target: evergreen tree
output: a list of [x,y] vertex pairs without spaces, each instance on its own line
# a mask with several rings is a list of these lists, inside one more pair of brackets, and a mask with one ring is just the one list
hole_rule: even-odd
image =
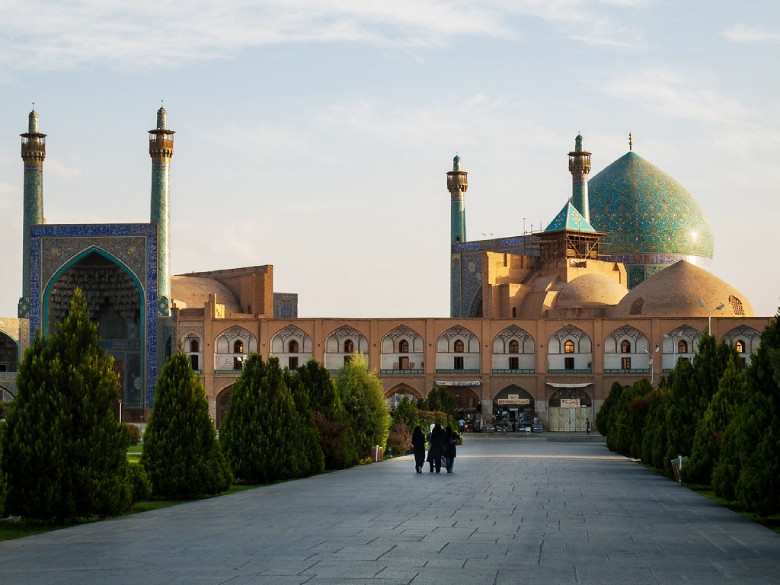
[[[645,420],[645,428],[642,436],[641,461],[645,464],[659,469],[663,467],[662,456],[666,451],[665,441],[664,443],[665,433],[666,407],[668,401],[669,391],[665,388],[659,387],[651,392],[649,396],[649,403]],[[657,450],[657,457],[653,456]]]
[[666,438],[666,451],[664,455],[662,468],[668,477],[673,478],[671,460],[679,455],[686,456],[690,454],[698,420],[696,416],[701,399],[698,393],[693,366],[687,360],[680,360],[675,367],[672,389],[666,410],[665,432]]
[[780,451],[777,447],[780,442],[780,361],[777,356],[780,351],[780,312],[762,333],[760,345],[751,358],[751,362],[746,372],[747,381],[746,400],[738,409],[734,419],[724,434],[720,459],[713,473],[713,486],[717,494],[729,499],[735,499],[746,509],[762,514],[770,514],[780,511],[780,501],[777,496],[780,491]]
[[404,395],[399,402],[392,416],[392,426],[401,421],[405,423],[407,428],[411,431],[418,425],[420,424],[416,401],[416,400],[408,395]]
[[610,429],[610,418],[612,409],[614,405],[618,400],[623,391],[623,387],[619,382],[615,381],[611,386],[609,394],[602,404],[595,418],[596,427],[600,434],[606,437],[609,435]]
[[284,377],[277,358],[272,357],[266,362],[258,354],[251,354],[244,363],[241,374],[234,386],[228,409],[220,429],[220,437],[225,453],[237,479],[252,483],[267,483],[304,476],[309,470],[309,464],[302,439],[302,422],[291,393],[284,382]]
[[712,480],[713,470],[719,459],[723,434],[734,417],[739,406],[745,399],[745,392],[746,380],[745,373],[735,352],[730,357],[728,366],[721,377],[718,390],[712,398],[697,427],[690,456],[682,470],[682,476],[684,481],[708,485]]
[[337,387],[355,435],[358,453],[361,458],[370,457],[375,445],[384,448],[386,443],[389,427],[389,413],[385,405],[383,389],[381,383],[375,374],[369,371],[366,358],[362,354],[356,353],[349,362],[342,367],[337,378]]
[[43,338],[38,332],[22,360],[17,377],[18,394],[9,409],[3,447],[2,470],[8,480],[7,511],[27,518],[65,522],[77,519],[120,514],[132,505],[132,495],[127,476],[127,436],[115,413],[119,388],[117,375],[112,366],[113,360],[98,345],[97,326],[89,321],[85,297],[77,288],[71,300],[69,312],[50,336]]
[[285,382],[292,394],[296,409],[300,416],[301,420],[300,440],[304,447],[307,463],[307,468],[303,475],[312,475],[321,473],[325,470],[324,454],[319,441],[317,427],[310,406],[309,392],[307,387],[303,384],[301,378],[298,374],[297,369],[293,370],[284,370]]
[[142,463],[151,481],[154,495],[170,499],[190,499],[219,493],[227,490],[232,482],[232,474],[218,442],[212,420],[208,411],[208,402],[202,384],[195,378],[187,355],[179,351],[166,361],[156,385],[153,411],[145,432],[142,459]]
[[326,469],[344,469],[357,464],[359,460],[354,433],[347,419],[346,412],[329,372],[318,362],[312,359],[295,371],[302,384],[308,391],[309,404],[317,431],[319,442],[324,455]]
[[0,518],[4,517],[5,503],[7,487],[6,486],[5,475],[2,470],[2,459],[3,455],[2,451],[3,445],[3,438],[5,434],[6,426],[4,419],[0,419]]
[[429,392],[428,396],[420,401],[420,409],[423,410],[443,412],[447,415],[448,419],[455,419],[455,404],[447,389],[441,386],[436,386]]

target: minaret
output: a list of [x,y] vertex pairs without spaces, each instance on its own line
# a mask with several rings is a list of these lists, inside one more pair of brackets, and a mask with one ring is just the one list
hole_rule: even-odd
[[453,170],[447,173],[447,188],[451,196],[451,243],[466,242],[466,228],[464,198],[468,185],[468,173],[464,171],[460,170],[460,157],[456,155],[453,160]]
[[571,203],[580,213],[588,223],[590,223],[589,212],[589,204],[587,178],[591,168],[591,164],[590,159],[591,153],[583,150],[582,145],[583,138],[579,133],[575,140],[575,150],[569,153],[569,169],[572,175],[572,192]]
[[23,192],[24,202],[23,225],[23,286],[22,297],[19,302],[18,311],[18,317],[28,317],[30,309],[31,226],[43,223],[43,162],[46,154],[45,143],[46,135],[38,131],[38,113],[33,109],[28,116],[28,132],[21,134],[21,156],[24,162],[24,185]]
[[152,161],[151,212],[151,223],[156,224],[158,229],[157,277],[158,308],[161,314],[167,316],[170,311],[170,208],[170,161],[173,154],[173,137],[174,131],[167,129],[166,111],[162,106],[157,113],[157,124],[155,129],[149,131],[149,151]]

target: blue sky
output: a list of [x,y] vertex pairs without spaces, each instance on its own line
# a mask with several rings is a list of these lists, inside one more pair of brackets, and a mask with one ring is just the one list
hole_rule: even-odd
[[172,166],[172,272],[177,273],[273,263],[276,291],[298,292],[300,317],[448,316],[449,195],[444,180],[457,152],[471,182],[466,201],[468,238],[508,236],[549,223],[572,192],[566,156],[581,131],[596,173],[628,151],[627,134],[633,132],[635,151],[677,179],[695,196],[710,217],[716,242],[712,272],[744,293],[758,315],[774,315],[780,302],[777,232],[780,221],[780,3],[774,1],[533,0],[431,1],[316,0],[159,2],[0,0],[0,315],[14,316],[21,291],[22,164],[18,145],[33,101],[47,140],[43,205],[48,223],[149,222],[151,176],[146,134],[163,99],[177,143]]

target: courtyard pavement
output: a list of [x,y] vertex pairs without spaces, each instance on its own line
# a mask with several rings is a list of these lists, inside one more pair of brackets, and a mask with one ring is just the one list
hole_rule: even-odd
[[780,583],[780,536],[606,449],[602,441],[550,441],[533,437],[467,437],[451,474],[414,473],[413,459],[406,457],[216,498],[0,543],[0,585],[183,584],[189,585],[308,584],[519,584],[638,585],[653,584],[751,585]]

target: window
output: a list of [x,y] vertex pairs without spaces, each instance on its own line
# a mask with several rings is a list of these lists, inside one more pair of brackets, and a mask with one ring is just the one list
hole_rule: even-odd
[[622,353],[631,353],[631,343],[627,340],[623,340],[620,345],[621,354]]
[[518,308],[514,307],[512,309],[512,318],[516,318],[517,316],[517,309]]
[[508,347],[511,354],[519,353],[519,344],[517,340],[511,340]]
[[564,368],[567,370],[574,370],[574,358],[572,357],[567,357],[565,358],[564,359]]
[[238,370],[242,369],[243,363],[243,358],[241,357],[234,357],[233,362],[233,368],[234,370]]
[[455,353],[463,353],[464,351],[464,343],[463,341],[459,339],[454,342],[454,344],[453,349]]
[[575,351],[575,346],[573,341],[571,340],[566,340],[564,343],[564,353],[574,353]]
[[621,360],[621,369],[626,370],[630,370],[631,368],[631,358],[629,357],[623,357]]
[[520,369],[519,368],[519,358],[515,356],[516,357],[509,357],[509,369],[514,370]]
[[242,340],[236,340],[233,345],[233,353],[243,353],[244,351],[244,345]]
[[742,340],[737,340],[735,344],[735,348],[737,352],[738,353],[743,354],[741,353],[745,353],[744,344]]
[[409,360],[408,356],[401,356],[403,357],[399,357],[399,369],[401,370],[405,370],[410,369],[409,366]]
[[408,353],[409,351],[409,343],[407,340],[403,339],[399,341],[398,348],[399,353]]
[[455,356],[454,359],[453,369],[457,370],[461,370],[464,369],[464,358],[461,356]]
[[190,352],[198,352],[199,350],[199,344],[197,339],[192,339],[190,342]]
[[291,369],[296,369],[298,366],[298,357],[296,356],[292,356],[288,358],[288,368]]
[[299,345],[297,340],[291,340],[288,345],[288,353],[298,353],[299,351]]
[[688,353],[688,345],[687,341],[681,339],[678,343],[678,352],[679,354],[683,354]]
[[199,370],[199,356],[195,355],[189,355],[192,369],[195,371]]
[[354,352],[354,344],[352,340],[348,339],[344,341],[344,353],[348,353],[350,354]]

